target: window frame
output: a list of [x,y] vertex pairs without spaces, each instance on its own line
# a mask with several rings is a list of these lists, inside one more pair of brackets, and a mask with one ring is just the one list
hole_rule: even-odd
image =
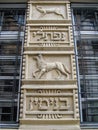
[[[21,85],[21,80],[22,66],[22,60],[23,48],[24,38],[25,34],[24,36],[24,32],[25,31],[21,31],[19,35],[19,40],[21,43],[21,55],[17,57],[20,59],[19,76],[19,84],[18,88],[17,101],[16,100],[17,106],[17,112],[16,123],[4,123],[0,121],[0,128],[17,128],[19,125],[19,118],[20,108],[19,110],[20,106],[20,93],[21,87],[20,89]],[[0,36],[1,34],[0,38],[0,41],[4,40],[2,39],[7,39],[15,41],[16,40],[17,42],[18,36],[18,31],[2,31],[1,29]],[[5,8],[11,9],[11,7],[15,6],[13,7],[16,9],[20,8],[19,9],[21,8],[22,10],[22,7],[25,11],[26,14],[26,3],[20,4],[21,3],[17,4],[12,3],[14,4],[12,4],[14,6],[12,6],[10,6],[12,5],[10,4],[4,3],[6,4],[0,4],[0,7]],[[24,30],[25,30],[26,17],[24,17]],[[8,59],[15,58],[12,56],[13,57],[9,56],[8,56]],[[3,56],[3,60],[4,59],[7,59],[6,56]],[[0,56],[1,59],[2,57],[2,56]],[[26,16],[25,14],[24,16]]]
[[[91,8],[96,8],[94,7],[98,8],[98,3],[94,4],[90,4],[86,3],[87,4],[83,3],[72,3],[71,5],[72,23],[73,28],[74,40],[74,44],[75,50],[74,48],[75,52],[76,65],[77,77],[78,92],[79,105],[80,121],[80,126],[84,128],[98,128],[98,123],[91,123],[83,122],[82,111],[82,99],[81,94],[80,79],[81,79],[80,74],[79,68],[78,57],[79,59],[78,55],[77,42],[77,37],[78,39],[80,34],[81,39],[90,39],[94,38],[92,39],[96,38],[98,41],[98,29],[96,33],[96,31],[90,31],[92,32],[88,31],[83,31],[79,30],[79,33],[76,29],[75,31],[75,23],[73,11],[74,7],[75,9],[80,8],[86,8],[84,7]],[[98,101],[98,98],[97,99]]]

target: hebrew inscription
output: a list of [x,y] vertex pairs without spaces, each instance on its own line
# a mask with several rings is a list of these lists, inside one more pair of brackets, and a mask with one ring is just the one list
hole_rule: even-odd
[[37,98],[30,98],[30,105],[29,103],[30,107],[29,111],[30,109],[30,111],[34,110],[36,104],[39,111],[46,111],[50,109],[50,107],[51,105],[52,108],[51,109],[54,110],[68,110],[69,109],[68,102],[66,98],[48,98],[50,99],[44,98],[39,98],[35,97]]
[[[50,71],[55,70],[57,72],[58,76],[57,78],[60,79],[62,78],[62,74],[63,75],[68,79],[69,78],[69,74],[71,74],[71,73],[63,63],[57,61],[52,63],[51,62],[47,62],[44,60],[42,55],[40,53],[39,55],[32,58],[36,60],[38,69],[33,72],[32,75],[34,78],[38,78],[39,79],[46,73]],[[38,75],[35,74],[38,73]]]
[[46,41],[50,41],[48,40],[53,41],[65,41],[66,39],[66,34],[63,32],[43,32],[42,28],[41,30],[38,31],[33,33],[33,37],[39,36],[37,37],[40,37],[36,40],[38,41],[42,41],[40,40]]
[[[46,90],[46,89],[43,90],[40,89],[36,90],[28,91],[26,94],[26,114],[28,118],[29,114],[32,115],[32,118],[36,118],[38,119],[42,118],[49,119],[58,119],[66,117],[66,115],[71,116],[73,113],[73,107],[69,105],[72,104],[72,100],[73,94],[72,89],[71,91],[67,90],[67,92],[66,90],[50,89]],[[66,94],[64,93],[66,92]]]
[[48,26],[34,26],[30,27],[29,33],[29,37],[30,37],[28,40],[28,42],[29,44],[35,46],[33,45],[46,47],[48,46],[52,46],[50,47],[55,46],[62,46],[66,45],[65,46],[69,44],[70,43],[69,38],[70,40],[69,35],[69,26],[58,26],[60,25],[56,26],[51,25],[53,26],[46,25]]
[[25,124],[28,124],[28,128],[32,129],[39,124],[39,129],[45,128],[44,126],[49,124],[49,129],[57,129],[56,122],[60,128],[58,129],[69,129],[69,125],[73,126],[75,124],[76,128],[79,121],[78,114],[78,98],[76,88],[77,87],[75,61],[74,54],[74,50],[72,30],[71,16],[70,7],[70,1],[63,0],[59,1],[53,0],[28,0],[27,17],[25,32],[24,47],[22,69],[22,85],[21,90],[20,113],[20,122],[24,126],[19,128],[24,128]]

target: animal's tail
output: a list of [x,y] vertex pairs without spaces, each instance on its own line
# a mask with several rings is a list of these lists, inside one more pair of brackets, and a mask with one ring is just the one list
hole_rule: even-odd
[[64,18],[63,14],[59,14],[62,16],[63,20]]
[[60,9],[57,8],[55,13],[58,15],[59,15],[64,19],[65,18],[63,14],[61,13]]
[[65,70],[68,74],[72,74],[71,73],[68,69],[68,68],[64,66],[64,63],[63,65]]

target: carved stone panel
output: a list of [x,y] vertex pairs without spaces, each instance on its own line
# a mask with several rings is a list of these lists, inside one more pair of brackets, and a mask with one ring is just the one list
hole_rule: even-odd
[[66,54],[64,55],[61,54],[57,55],[53,54],[53,55],[46,54],[48,55],[42,54],[31,54],[33,55],[28,55],[26,59],[26,79],[30,79],[33,80],[38,79],[53,80],[51,79],[60,80],[68,80],[73,78],[73,71],[71,67],[72,63],[72,59],[71,55]]
[[59,120],[60,119],[73,118],[74,116],[74,97],[73,99],[74,95],[73,90],[59,89],[27,89],[25,95],[25,99],[24,104],[26,105],[24,112],[24,116],[25,118],[29,118],[33,120],[34,119],[55,119]]
[[68,19],[68,2],[64,2],[63,0],[60,4],[60,1],[55,1],[51,2],[53,1],[47,1],[49,2],[43,1],[39,2],[38,0],[38,2],[35,0],[33,0],[31,3],[30,9],[29,13],[30,11],[29,19],[32,20],[61,20]]
[[60,25],[41,25],[43,26],[35,25],[37,26],[33,25],[35,26],[31,26],[29,27],[28,36],[28,45],[30,46],[37,47],[35,46],[42,47],[60,47],[64,46],[62,47],[66,46],[65,47],[70,45],[70,26],[62,25],[64,26]]
[[[79,122],[78,99],[78,95],[76,77],[76,69],[74,49],[72,28],[71,19],[71,13],[69,1],[65,0],[29,0],[28,3],[26,28],[24,50],[23,55],[22,82],[21,92],[20,109],[20,123],[23,124],[27,123],[29,127],[29,124],[34,127],[35,123],[37,125],[37,129],[42,130],[42,128],[38,128],[38,125],[43,125],[45,130],[46,125],[52,124],[49,129],[54,130],[53,129],[57,130],[59,125],[60,130],[63,129],[60,127],[64,126],[66,130],[70,124],[76,126]],[[57,126],[53,128],[54,123]],[[77,130],[72,128],[71,130]],[[32,130],[35,128],[31,128]]]

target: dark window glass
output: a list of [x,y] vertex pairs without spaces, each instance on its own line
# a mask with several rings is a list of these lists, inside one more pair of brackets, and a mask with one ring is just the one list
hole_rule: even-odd
[[98,26],[97,28],[98,22],[98,12],[97,8],[83,8],[79,9],[81,8],[78,8],[74,9],[74,19],[76,28],[74,29],[83,31],[94,30],[98,30]]
[[25,13],[24,9],[0,9],[0,20],[1,30],[7,31],[5,30],[9,31],[7,30],[11,31],[15,31],[20,29],[21,30],[25,29],[24,28],[24,22],[25,18],[24,20],[25,14]]

